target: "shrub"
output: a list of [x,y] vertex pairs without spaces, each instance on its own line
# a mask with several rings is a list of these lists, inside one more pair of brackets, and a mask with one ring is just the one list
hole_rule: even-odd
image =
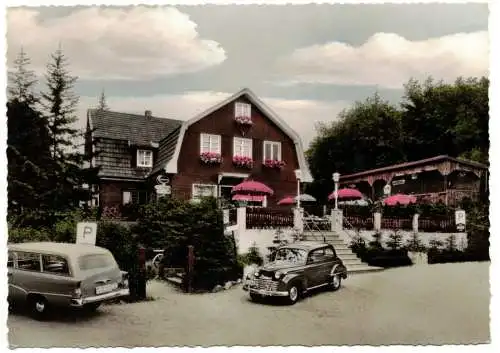
[[51,241],[51,234],[49,230],[45,229],[36,229],[29,227],[23,228],[8,228],[8,243],[18,243],[40,241]]
[[401,233],[397,230],[396,230],[389,235],[389,239],[387,242],[387,247],[392,250],[396,250],[401,248],[402,244],[402,237]]
[[255,243],[253,243],[253,244],[249,249],[248,253],[241,255],[240,258],[241,263],[245,265],[258,264],[256,265],[261,266],[264,262],[259,250]]
[[383,247],[381,241],[382,235],[381,233],[377,231],[372,235],[373,239],[370,243],[369,241],[369,248],[379,250],[383,249]]
[[412,237],[406,242],[405,247],[408,251],[417,252],[423,252],[427,249],[426,248],[420,240],[417,233],[413,231]]

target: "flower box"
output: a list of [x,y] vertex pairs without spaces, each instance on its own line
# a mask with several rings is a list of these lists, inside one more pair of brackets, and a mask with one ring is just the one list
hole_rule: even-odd
[[284,161],[276,160],[272,160],[268,159],[264,161],[263,164],[265,167],[270,168],[282,169],[286,164]]
[[221,156],[219,153],[205,152],[200,154],[200,159],[203,163],[208,164],[220,164],[222,160]]
[[238,167],[247,168],[251,169],[253,166],[253,159],[249,157],[243,156],[234,156],[233,159],[233,164]]
[[236,116],[235,118],[235,122],[242,125],[253,125],[253,122],[251,116]]

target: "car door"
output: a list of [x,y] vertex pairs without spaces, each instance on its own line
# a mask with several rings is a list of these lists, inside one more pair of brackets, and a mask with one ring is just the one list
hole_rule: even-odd
[[323,276],[324,278],[324,258],[322,249],[317,249],[310,251],[307,261],[306,272],[308,287],[309,288],[318,286],[324,283]]

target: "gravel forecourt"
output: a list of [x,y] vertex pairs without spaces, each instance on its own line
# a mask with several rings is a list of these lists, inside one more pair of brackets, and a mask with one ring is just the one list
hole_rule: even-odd
[[58,314],[47,322],[38,322],[20,312],[8,316],[9,342],[11,347],[97,347],[245,345],[334,345],[445,344],[485,343],[490,341],[489,320],[489,262],[415,266],[355,275],[343,282],[343,287],[337,292],[322,291],[312,294],[293,306],[273,302],[253,303],[239,285],[223,292],[191,295],[181,293],[169,285],[162,282],[152,281],[148,286],[148,294],[155,300],[138,303],[106,305],[93,314]]

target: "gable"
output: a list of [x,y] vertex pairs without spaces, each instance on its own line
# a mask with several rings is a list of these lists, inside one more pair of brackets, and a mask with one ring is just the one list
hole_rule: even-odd
[[306,162],[301,140],[298,134],[292,129],[278,116],[268,107],[251,91],[245,88],[232,96],[224,100],[186,122],[181,125],[175,151],[171,159],[166,164],[164,168],[166,172],[176,174],[178,166],[178,160],[182,143],[187,130],[189,127],[199,122],[206,117],[226,106],[233,103],[238,100],[245,100],[249,102],[255,107],[273,124],[285,135],[293,141],[300,169],[302,173],[302,180],[305,182],[311,182],[312,178]]

